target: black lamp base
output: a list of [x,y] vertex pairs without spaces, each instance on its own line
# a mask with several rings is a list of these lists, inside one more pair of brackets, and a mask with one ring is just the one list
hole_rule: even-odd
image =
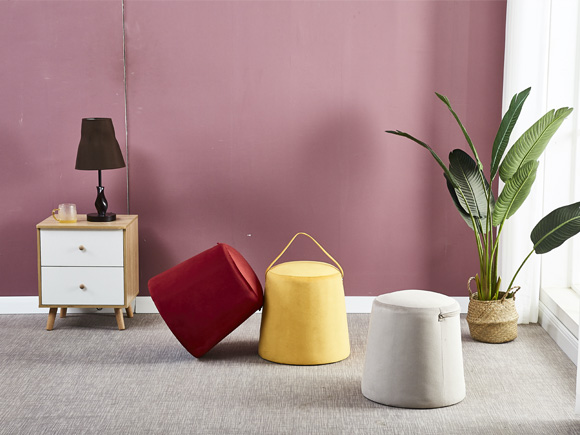
[[111,222],[116,220],[116,213],[107,212],[104,216],[100,215],[97,213],[91,213],[87,214],[87,221],[94,222]]

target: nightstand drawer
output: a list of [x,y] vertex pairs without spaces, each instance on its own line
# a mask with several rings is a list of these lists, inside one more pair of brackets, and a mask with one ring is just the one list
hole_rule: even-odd
[[96,230],[58,230],[42,229],[40,234],[41,266],[123,266],[124,251],[123,246],[123,230],[100,231]]
[[102,306],[113,305],[124,306],[124,269],[120,267],[41,267],[41,279],[42,287],[40,305],[68,306],[73,305],[89,305]]

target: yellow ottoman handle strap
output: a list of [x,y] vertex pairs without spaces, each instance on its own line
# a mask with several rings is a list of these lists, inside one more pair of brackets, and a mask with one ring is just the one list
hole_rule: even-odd
[[290,246],[298,235],[302,235],[306,236],[312,240],[327,256],[327,257],[331,259],[338,268],[340,272],[342,277],[344,277],[344,273],[343,270],[339,264],[312,236],[302,232],[299,232],[294,236],[288,244],[269,266],[266,271],[266,274],[278,260]]

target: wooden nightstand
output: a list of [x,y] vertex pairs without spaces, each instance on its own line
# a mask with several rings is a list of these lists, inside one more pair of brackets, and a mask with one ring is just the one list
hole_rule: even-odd
[[117,221],[103,223],[86,221],[86,215],[78,215],[76,223],[60,223],[51,217],[46,219],[37,225],[38,265],[39,289],[39,307],[46,307],[50,308],[46,330],[53,330],[57,309],[61,308],[60,318],[66,317],[66,311],[68,307],[83,308],[114,308],[119,330],[125,329],[122,309],[125,308],[128,317],[134,317],[131,304],[139,292],[138,227],[138,217],[134,215],[117,215]]

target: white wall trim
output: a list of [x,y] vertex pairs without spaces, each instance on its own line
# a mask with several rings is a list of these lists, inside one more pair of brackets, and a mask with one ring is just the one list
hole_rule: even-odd
[[565,328],[571,332],[576,339],[579,337],[580,301],[580,296],[576,291],[571,288],[542,288],[540,294],[540,301],[544,306],[545,309],[549,310],[552,315],[556,317]]
[[158,313],[157,307],[155,305],[151,297],[149,296],[142,296],[136,298],[136,302],[135,311],[137,313]]
[[577,366],[578,364],[578,340],[550,310],[544,303],[540,301],[539,306],[539,324],[543,327],[562,350]]
[[[345,296],[346,312],[352,314],[357,313],[370,313],[375,296]],[[149,296],[145,296],[141,297],[137,297],[136,313],[158,313],[157,308]],[[469,301],[469,297],[452,297],[460,304],[461,313],[467,313],[467,309]]]
[[48,308],[38,308],[39,300],[38,296],[25,296],[21,297],[15,296],[9,296],[5,297],[0,297],[0,314],[35,314],[48,313]]
[[[6,297],[0,297],[0,314],[44,314],[48,313],[48,308],[38,308],[38,296],[10,296]],[[347,313],[370,313],[373,301],[375,296],[346,296],[346,309]],[[140,296],[136,298],[134,309],[135,313],[158,313],[157,309],[150,296]],[[69,308],[68,313],[76,313],[91,312],[112,313],[114,309],[106,308],[98,311],[95,309],[81,309]],[[460,303],[461,313],[467,313],[468,297],[452,297]]]
[[[38,296],[7,296],[3,297],[0,297],[0,315],[5,314],[48,314],[48,308],[39,308],[39,303]],[[91,313],[95,312],[100,313],[114,313],[114,308],[105,308],[98,310],[95,308],[70,308],[66,311],[69,313]],[[151,299],[149,296],[144,299]]]
[[352,296],[345,297],[346,307],[347,313],[370,313],[375,296],[358,296],[360,297]]

